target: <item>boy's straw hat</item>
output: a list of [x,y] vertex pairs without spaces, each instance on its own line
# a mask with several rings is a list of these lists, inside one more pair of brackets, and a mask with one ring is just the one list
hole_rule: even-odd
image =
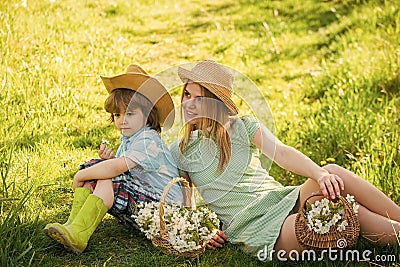
[[225,104],[229,109],[232,116],[238,114],[238,109],[234,102],[233,102],[231,98],[233,93],[233,84],[234,78],[232,74],[225,68],[221,65],[214,61],[209,60],[205,60],[196,64],[191,71],[180,67],[178,69],[178,74],[181,80],[185,83],[191,81],[197,83],[206,88]]
[[109,93],[116,89],[121,88],[131,89],[140,93],[150,100],[156,108],[159,116],[160,124],[164,129],[168,129],[173,125],[175,114],[173,102],[166,88],[156,79],[152,77],[139,66],[134,63],[127,68],[126,73],[111,77],[100,76],[106,88]]

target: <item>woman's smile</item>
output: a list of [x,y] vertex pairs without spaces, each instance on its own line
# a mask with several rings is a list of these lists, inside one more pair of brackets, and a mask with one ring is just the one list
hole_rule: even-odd
[[187,110],[185,112],[185,117],[188,121],[189,120],[196,118],[198,114],[194,112]]
[[203,97],[203,93],[201,88],[199,84],[193,83],[188,83],[185,88],[183,94],[182,101],[182,105],[184,113],[185,121],[189,123],[195,123],[195,119],[199,117],[201,108],[201,100]]

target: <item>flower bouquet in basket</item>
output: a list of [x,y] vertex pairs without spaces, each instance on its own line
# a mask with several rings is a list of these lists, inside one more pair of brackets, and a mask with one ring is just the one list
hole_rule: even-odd
[[137,224],[148,239],[152,240],[153,245],[163,247],[165,253],[190,257],[195,257],[204,252],[206,244],[215,236],[219,228],[219,220],[214,212],[205,206],[193,208],[183,207],[175,203],[165,203],[166,196],[171,186],[177,182],[181,182],[186,188],[188,185],[187,181],[182,178],[175,178],[167,185],[161,198],[160,202],[152,202],[138,205],[138,210],[133,216]]
[[311,204],[307,202],[312,196],[307,199],[302,204],[296,217],[295,228],[295,232],[299,244],[307,248],[314,249],[339,248],[341,249],[350,247],[356,242],[359,235],[360,229],[359,221],[357,215],[359,206],[352,195],[347,194],[346,199],[342,196],[338,196],[338,200],[334,201],[325,198],[318,200]]

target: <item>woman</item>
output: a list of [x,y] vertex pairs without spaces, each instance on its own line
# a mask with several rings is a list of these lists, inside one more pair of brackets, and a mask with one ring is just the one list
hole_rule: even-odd
[[[358,213],[362,235],[372,242],[383,244],[395,244],[396,234],[400,229],[400,208],[384,194],[368,182],[342,167],[333,164],[321,167],[299,151],[284,144],[254,118],[250,116],[237,117],[238,109],[231,98],[232,94],[233,77],[227,69],[215,62],[206,60],[198,63],[191,71],[180,67],[178,73],[184,85],[181,101],[185,122],[183,139],[171,145],[171,151],[178,164],[181,176],[185,177],[197,187],[204,200],[217,215],[223,224],[221,233],[210,243],[219,248],[229,238],[230,242],[243,245],[244,250],[254,254],[263,249],[269,252],[283,250],[287,252],[294,250],[300,252],[303,248],[298,244],[295,234],[295,217],[300,203],[313,194],[320,192],[326,197],[334,198],[339,195],[353,195],[360,205]],[[260,165],[259,152],[264,154],[284,169],[309,178],[302,186],[283,186],[272,178]]]

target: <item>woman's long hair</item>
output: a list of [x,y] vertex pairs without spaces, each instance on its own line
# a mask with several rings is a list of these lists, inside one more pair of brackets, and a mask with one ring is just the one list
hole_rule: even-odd
[[[216,142],[219,154],[219,164],[216,172],[220,173],[229,162],[231,157],[231,142],[228,130],[229,130],[230,124],[229,110],[226,105],[217,98],[217,97],[204,87],[200,85],[203,93],[202,103],[201,118],[196,118],[197,124],[192,124],[186,123],[183,130],[183,136],[179,144],[180,152],[184,153],[193,131],[196,130],[201,130],[203,134],[203,138],[209,138]],[[183,87],[183,92],[186,90],[187,83]],[[183,93],[182,94],[181,102],[183,98]]]

